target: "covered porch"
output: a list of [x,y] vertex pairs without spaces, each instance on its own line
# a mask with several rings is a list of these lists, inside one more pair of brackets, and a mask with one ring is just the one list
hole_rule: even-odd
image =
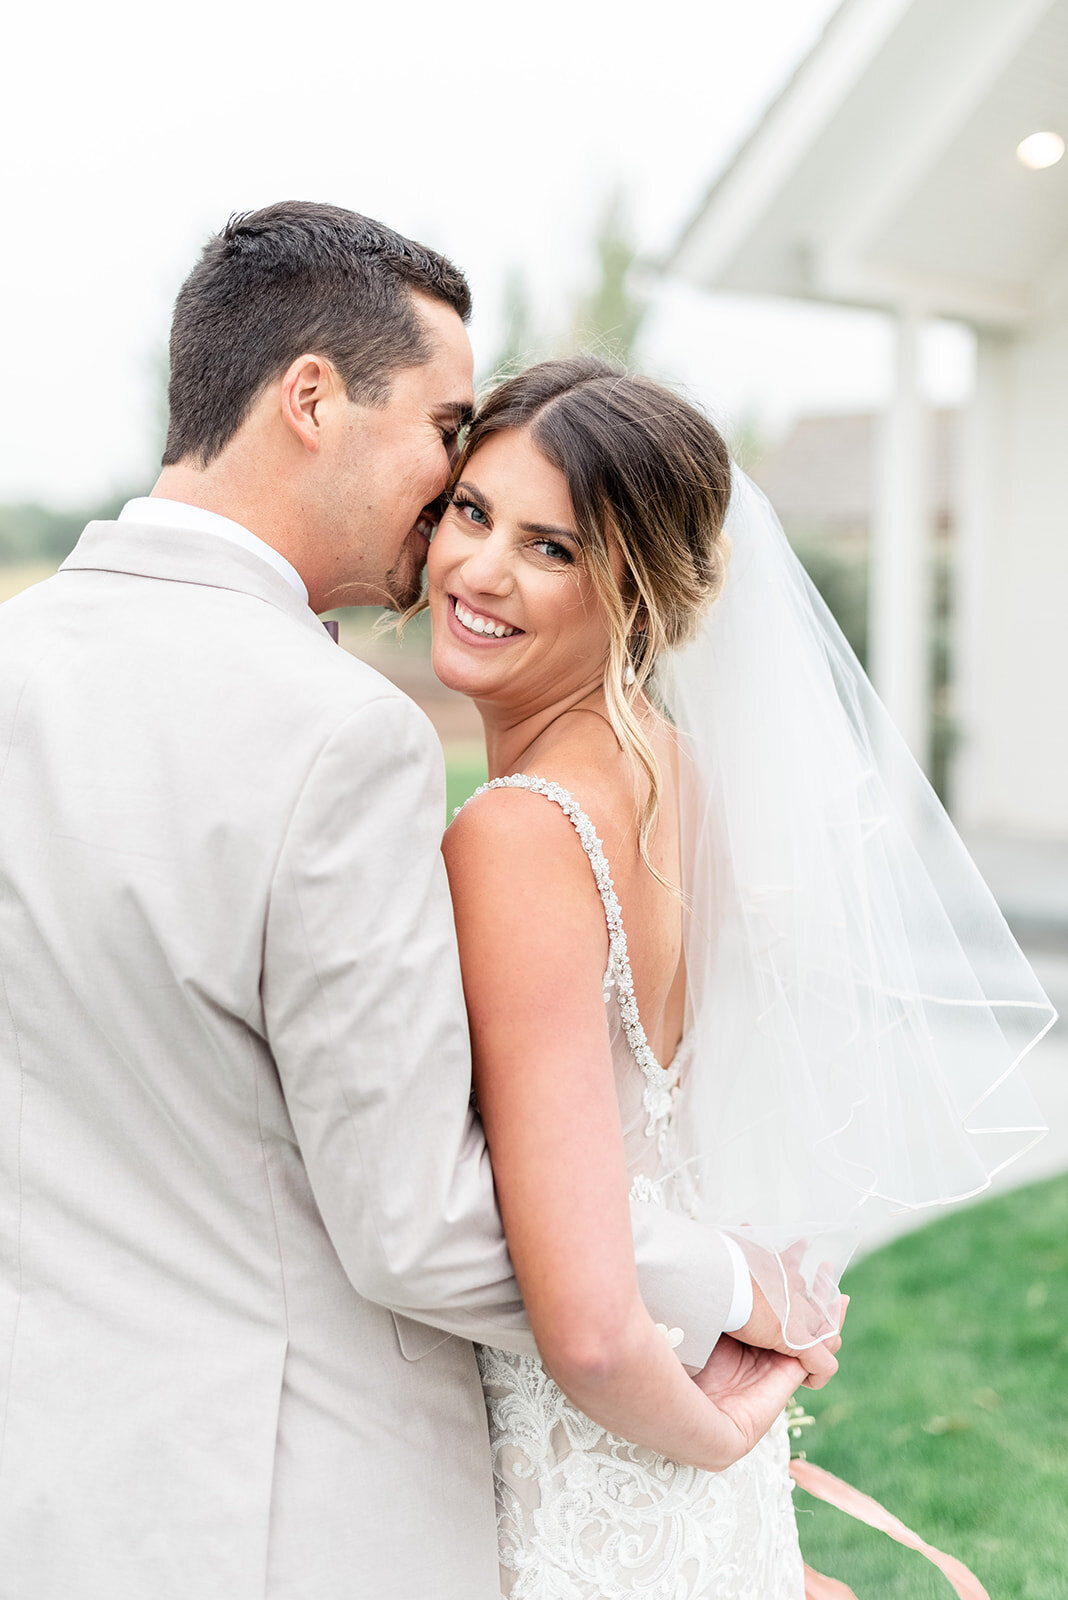
[[715,183],[665,263],[666,270],[706,290],[765,294],[883,311],[894,322],[896,355],[893,386],[882,421],[871,542],[870,662],[875,683],[921,763],[928,757],[930,722],[928,657],[932,532],[926,522],[929,421],[919,378],[918,344],[928,319],[958,320],[975,332],[976,371],[957,483],[959,517],[953,561],[953,715],[956,739],[950,787],[951,808],[967,831],[1068,841],[1068,625],[1068,160],[1056,159],[1068,134],[1068,0],[844,0],[816,46]]

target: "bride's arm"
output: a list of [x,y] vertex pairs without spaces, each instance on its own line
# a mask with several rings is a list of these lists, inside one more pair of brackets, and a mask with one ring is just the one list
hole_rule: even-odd
[[489,1144],[507,1240],[538,1348],[549,1372],[578,1406],[603,1426],[666,1454],[716,1471],[751,1447],[805,1375],[797,1362],[766,1352],[746,1352],[745,1369],[731,1380],[745,1396],[740,1412],[729,1382],[723,1406],[713,1404],[687,1374],[642,1303],[635,1261],[628,1183],[602,991],[608,948],[603,908],[581,844],[557,808],[517,791],[496,791],[468,808],[448,832],[445,843],[472,1034],[476,1091]]

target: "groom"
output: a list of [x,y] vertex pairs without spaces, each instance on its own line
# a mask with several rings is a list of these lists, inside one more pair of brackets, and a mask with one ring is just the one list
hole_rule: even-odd
[[[468,1038],[439,845],[444,800],[440,751],[422,714],[385,680],[335,646],[314,613],[342,604],[406,605],[418,592],[432,505],[444,489],[472,395],[468,285],[450,262],[384,227],[336,207],[289,203],[234,220],[211,242],[178,296],[173,328],[169,436],[158,485],[111,523],[91,523],[58,575],[0,608],[0,1588],[8,1600],[492,1600],[497,1592],[493,1496],[482,1398],[470,1340],[533,1350],[495,1209],[487,1149],[469,1106]],[[636,1252],[649,1310],[685,1331],[682,1358],[701,1366],[722,1328],[740,1323],[732,1257],[720,1235],[653,1207],[634,1206]]]

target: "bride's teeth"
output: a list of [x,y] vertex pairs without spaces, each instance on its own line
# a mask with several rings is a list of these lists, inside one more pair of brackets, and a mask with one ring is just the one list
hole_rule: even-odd
[[470,631],[488,636],[500,638],[514,634],[516,630],[504,624],[494,623],[490,620],[477,616],[466,609],[460,602],[456,601],[454,605],[455,614],[462,625]]

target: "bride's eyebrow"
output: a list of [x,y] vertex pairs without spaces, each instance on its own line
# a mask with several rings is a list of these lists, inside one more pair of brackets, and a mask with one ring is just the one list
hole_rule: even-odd
[[466,496],[480,509],[487,515],[491,514],[491,504],[487,497],[473,484],[469,480],[463,479],[454,485],[451,493],[455,495],[462,492]]

